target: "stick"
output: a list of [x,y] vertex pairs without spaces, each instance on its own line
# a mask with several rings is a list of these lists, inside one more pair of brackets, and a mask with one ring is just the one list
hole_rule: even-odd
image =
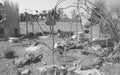
[[52,32],[51,28],[52,26],[50,24],[50,31],[49,35],[51,36]]
[[93,39],[92,32],[92,26],[91,29],[91,47],[92,45],[92,37]]
[[52,53],[53,59],[53,63],[55,63],[54,58],[54,26],[52,24],[52,32],[53,44],[53,49]]
[[[72,33],[72,29],[73,21],[71,22],[70,33]],[[71,37],[71,34],[70,35]]]
[[32,20],[33,24],[32,25],[32,30],[34,34],[34,20]]
[[64,59],[65,64],[66,62],[66,51],[67,47],[65,45],[64,52],[64,57],[65,55]]
[[109,60],[115,53],[119,51],[120,47],[120,41],[117,46],[116,46],[114,51],[110,54],[108,55],[107,59]]
[[43,30],[36,18],[35,19],[38,24],[38,25],[42,32],[43,34]]
[[26,34],[28,34],[28,14],[26,12]]
[[[100,23],[99,26],[99,41],[101,36],[100,34],[101,28],[100,27]],[[100,45],[100,40],[99,43]]]
[[78,32],[77,21],[77,17],[76,20],[76,34],[78,38]]
[[81,15],[78,7],[79,7],[79,2],[81,1],[78,0],[77,6],[77,10],[80,16],[80,24],[82,32],[83,32],[84,29],[83,28]]

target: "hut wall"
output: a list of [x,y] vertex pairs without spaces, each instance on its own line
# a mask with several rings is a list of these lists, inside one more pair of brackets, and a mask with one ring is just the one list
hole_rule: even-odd
[[4,28],[5,28],[5,35],[8,36],[14,36],[15,30],[16,28],[20,34],[20,30],[19,19],[19,11],[18,4],[13,4],[15,3],[10,2],[7,0],[5,0],[4,3],[4,9],[6,16],[6,20]]

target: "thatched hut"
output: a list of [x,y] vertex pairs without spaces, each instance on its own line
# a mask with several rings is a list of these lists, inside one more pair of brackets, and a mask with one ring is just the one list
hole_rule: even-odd
[[20,33],[19,19],[19,9],[18,4],[11,2],[8,0],[4,0],[3,3],[4,7],[3,12],[4,10],[4,15],[1,15],[5,17],[3,18],[6,18],[6,21],[2,21],[4,22],[0,24],[3,25],[4,31],[4,35],[7,36],[15,36],[16,33]]
[[0,3],[0,37],[3,37],[4,32],[3,27],[3,6],[4,8],[3,3]]

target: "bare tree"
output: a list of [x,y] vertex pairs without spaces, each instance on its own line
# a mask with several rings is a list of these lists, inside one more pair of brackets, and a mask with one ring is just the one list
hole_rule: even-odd
[[61,18],[64,16],[64,12],[62,8],[58,8],[57,11]]
[[42,10],[42,13],[45,14],[48,12],[46,10]]

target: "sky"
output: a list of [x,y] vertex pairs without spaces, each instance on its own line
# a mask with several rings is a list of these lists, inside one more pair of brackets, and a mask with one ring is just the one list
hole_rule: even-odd
[[[20,12],[26,11],[25,10],[25,9],[38,10],[40,11],[45,10],[49,10],[55,7],[55,6],[57,2],[57,0],[12,0],[10,1],[17,2],[19,5]],[[66,6],[71,4],[74,0],[67,0],[67,1],[61,4],[60,6],[65,6],[66,4]]]
[[[29,9],[38,10],[43,10],[43,9],[47,10],[52,8],[56,5],[57,1],[58,0],[12,0],[10,1],[17,2],[18,3],[20,8],[20,12],[22,12],[26,9],[25,8]],[[105,0],[108,5],[118,5],[120,2],[120,0]],[[60,7],[61,6],[66,6],[70,5],[72,5],[70,4],[75,2],[75,0],[66,0],[65,2],[61,3]]]
[[[19,7],[20,13],[25,11],[29,11],[25,9],[27,9],[34,10],[30,12],[33,12],[35,10],[38,10],[40,12],[43,10],[49,10],[55,7],[56,4],[58,0],[9,0],[15,2],[19,4]],[[107,4],[107,5],[111,6],[115,6],[120,5],[120,0],[105,0]],[[66,1],[60,4],[59,7],[66,7],[72,5],[73,2],[74,4],[75,0],[66,0]],[[69,9],[71,8],[65,10],[65,12],[69,14],[68,12],[72,11]]]

